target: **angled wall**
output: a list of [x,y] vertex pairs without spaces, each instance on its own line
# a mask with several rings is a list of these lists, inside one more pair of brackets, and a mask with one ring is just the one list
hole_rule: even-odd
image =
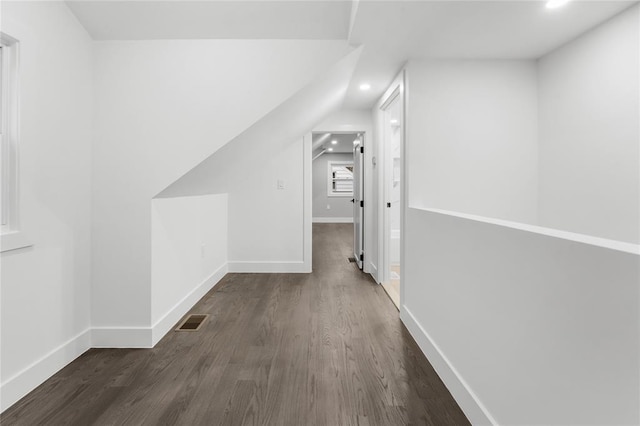
[[95,46],[95,140],[93,157],[92,302],[92,322],[102,342],[134,341],[141,331],[151,327],[151,198],[310,82],[350,50],[346,43],[337,41],[166,40],[161,41],[97,42]]
[[315,125],[340,107],[360,51],[356,50],[343,58],[321,77],[280,105],[240,135],[159,194],[159,197],[168,197],[220,193],[227,193],[229,198],[229,271],[250,272],[309,272],[311,267],[309,242],[311,211],[311,140],[304,137]]

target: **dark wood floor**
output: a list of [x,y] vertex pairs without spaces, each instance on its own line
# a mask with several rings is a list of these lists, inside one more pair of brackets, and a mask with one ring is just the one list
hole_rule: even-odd
[[398,312],[381,287],[347,261],[350,251],[352,227],[346,224],[315,224],[314,229],[314,274],[229,274],[195,306],[192,312],[212,315],[199,332],[171,332],[153,349],[91,349],[5,412],[0,418],[2,425],[245,425],[466,425],[468,421],[398,318]]

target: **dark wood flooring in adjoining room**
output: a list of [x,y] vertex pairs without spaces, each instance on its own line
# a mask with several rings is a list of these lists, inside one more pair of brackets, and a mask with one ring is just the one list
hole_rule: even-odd
[[351,253],[352,226],[348,224],[313,224],[313,274],[229,274],[192,309],[192,313],[207,313],[211,316],[198,332],[170,332],[154,349],[92,349],[59,372],[0,416],[1,425],[281,425],[466,425],[468,421],[400,321],[397,310],[381,287],[347,260]]

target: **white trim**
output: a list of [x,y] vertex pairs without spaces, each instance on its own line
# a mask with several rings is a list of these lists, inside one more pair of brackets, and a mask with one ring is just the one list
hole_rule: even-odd
[[193,306],[227,274],[228,270],[228,266],[226,263],[204,280],[193,290],[189,293],[155,323],[150,327],[94,327],[92,330],[91,346],[95,348],[153,348]]
[[48,353],[28,366],[5,381],[0,386],[0,412],[4,411],[78,357],[91,348],[91,330],[87,329],[73,337]]
[[[315,128],[308,136],[311,141],[314,134],[355,134],[362,135],[362,146],[365,147],[365,154],[363,171],[365,192],[363,191],[363,198],[367,198],[366,192],[368,185],[372,187],[370,196],[372,201],[374,198],[374,192],[375,184],[372,182],[367,182],[367,174],[370,158],[375,157],[375,153],[367,147],[374,147],[374,136],[373,126],[370,127],[365,125],[363,128],[358,128],[338,130],[329,130],[332,128]],[[308,234],[308,243],[312,246],[312,234],[311,223],[353,223],[353,217],[336,217],[332,218],[320,217],[312,217],[311,201],[309,201],[309,212],[304,214],[305,219],[310,218],[309,227],[305,234],[305,238]],[[374,225],[372,219],[367,220],[367,216],[373,219],[373,208],[368,207],[364,209],[365,214],[363,232],[363,249],[366,254],[368,250],[367,245],[372,238]],[[309,194],[310,199],[313,192],[312,185],[305,188],[305,195]],[[311,250],[309,250],[310,257],[308,270],[305,272],[312,272],[311,261]],[[306,158],[312,158],[311,148]],[[338,125],[337,127],[345,128],[345,125]],[[314,157],[309,163],[311,168]],[[311,170],[308,177],[312,179]],[[351,125],[346,125],[346,127],[351,127]],[[363,272],[368,272],[365,268]],[[375,176],[375,170],[372,171]]]
[[342,179],[343,181],[352,181],[352,188],[351,192],[337,192],[333,190],[333,184],[334,180],[336,180],[333,176],[333,167],[342,165],[346,166],[351,165],[353,170],[354,160],[347,161],[337,160],[328,160],[327,163],[327,197],[331,198],[336,197],[353,197],[353,184],[354,180],[352,171],[352,179]]
[[353,223],[353,217],[314,217],[313,219],[313,223]]
[[152,348],[152,327],[93,327],[91,338],[93,348]]
[[549,228],[492,218],[450,211],[436,209],[413,207],[409,206],[410,210],[411,209],[460,218],[478,222],[490,224],[542,235],[576,242],[618,251],[636,255],[640,255],[640,245],[636,244],[602,238]]
[[309,273],[308,267],[304,261],[228,261],[228,268],[230,273]]
[[496,421],[463,378],[429,335],[418,322],[405,304],[400,311],[400,318],[418,345],[464,413],[473,425],[498,425]]
[[365,272],[368,272],[369,272],[376,282],[376,283],[380,284],[381,282],[378,277],[378,270],[376,266],[371,262],[369,262],[365,264],[368,265],[368,271],[365,268]]
[[[407,156],[406,152],[407,142],[407,129],[406,120],[407,116],[406,75],[404,67],[379,100],[375,110],[379,117],[378,124],[379,140],[378,151],[379,159],[378,163],[382,166],[378,171],[378,195],[379,199],[378,210],[378,263],[380,267],[376,277],[380,284],[389,276],[388,248],[389,234],[389,209],[385,207],[389,196],[388,191],[392,161],[389,157],[389,148],[386,133],[385,111],[395,100],[399,100],[401,107],[401,146],[400,151],[401,173],[400,182],[401,186],[400,207],[401,234],[400,255],[400,276],[404,278],[405,231],[407,207]],[[401,282],[400,289],[400,303],[401,307],[404,300],[404,287]]]
[[326,150],[321,150],[323,151],[320,151],[317,155],[313,156],[312,161],[314,161],[321,156],[326,153]]
[[312,204],[313,194],[313,176],[312,143],[312,133],[308,133],[303,139],[303,156],[302,160],[303,168],[303,243],[302,247],[303,253],[303,272],[312,273]]
[[2,196],[0,203],[0,213],[2,217],[0,232],[8,233],[19,229],[19,162],[18,158],[19,136],[19,114],[20,110],[19,89],[20,82],[19,69],[19,42],[6,34],[0,32],[0,43],[2,47],[2,77],[0,83],[2,87],[2,113],[0,127],[0,135],[2,155],[2,160],[0,181]]
[[228,273],[228,266],[226,263],[204,280],[158,320],[152,327],[151,333],[152,333],[151,340],[152,346],[155,346],[180,320],[185,314],[213,288],[217,285],[220,281]]
[[0,235],[0,252],[4,253],[10,251],[29,247],[33,245],[23,232],[17,231],[6,233]]

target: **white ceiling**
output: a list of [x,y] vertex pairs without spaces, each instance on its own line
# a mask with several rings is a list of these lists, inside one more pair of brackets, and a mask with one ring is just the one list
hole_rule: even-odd
[[397,53],[399,57],[512,58],[537,58],[618,13],[635,2],[628,1],[575,1],[560,9],[550,10],[545,7],[545,1],[360,1],[350,37],[350,42],[356,44],[371,44],[382,50]]
[[187,0],[145,1],[109,0],[105,1],[79,0],[68,0],[66,3],[94,40],[199,39],[323,39],[330,40],[347,38],[352,4],[348,1],[323,0],[319,1],[307,0],[285,1],[257,0],[247,1],[239,0],[227,1],[209,0],[191,1]]
[[[314,133],[312,137],[313,147],[313,151],[316,151],[324,149],[333,148],[332,153],[353,153],[353,141],[357,138],[358,134],[356,133],[350,133],[346,134],[342,133],[333,133],[329,134],[321,133]],[[337,144],[331,144],[332,139],[333,140],[337,141]]]
[[[545,0],[361,0],[357,1],[331,0],[289,0],[283,1],[263,0],[201,1],[171,0],[166,1],[144,0],[140,1],[112,0],[102,1],[70,0],[66,3],[95,40],[202,39],[342,39],[364,47],[345,100],[345,108],[370,108],[381,95],[405,62],[411,58],[466,58],[535,59],[553,50],[612,17],[639,1],[597,0],[574,0],[560,10],[545,9]],[[372,85],[371,91],[361,92],[358,87],[364,80]]]
[[[421,1],[388,1],[360,0],[348,42],[365,46],[348,91],[345,106],[353,108],[370,107],[384,91],[408,59],[415,58],[536,59],[566,43],[638,2],[609,0],[574,0],[562,8],[554,10],[546,9],[544,0],[474,1],[443,0]],[[357,88],[362,81],[370,82],[373,89],[364,94]]]

